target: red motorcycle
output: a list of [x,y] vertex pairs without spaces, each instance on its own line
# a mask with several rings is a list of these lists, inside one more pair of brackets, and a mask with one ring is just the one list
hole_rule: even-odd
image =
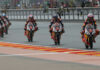
[[95,36],[95,32],[96,33],[94,28],[92,24],[87,24],[85,28],[85,32],[83,38],[82,39],[85,44],[86,49],[88,49],[90,47],[92,49],[93,49],[93,45]]
[[62,28],[60,23],[56,22],[56,23],[52,25],[51,29],[52,31],[51,36],[54,41],[55,45],[60,45],[61,34],[62,32]]
[[34,37],[35,27],[34,26],[30,21],[27,25],[26,35],[28,39],[29,42],[32,42],[33,40],[33,35]]

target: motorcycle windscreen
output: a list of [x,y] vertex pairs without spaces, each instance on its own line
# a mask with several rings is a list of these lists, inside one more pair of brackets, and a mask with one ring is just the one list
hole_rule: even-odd
[[94,29],[93,25],[89,24],[90,25],[86,25],[85,30],[85,34],[90,35],[90,33],[94,34],[95,33],[95,29]]
[[62,30],[62,28],[60,24],[54,24],[53,27],[53,32],[61,32]]
[[27,30],[30,30],[28,31],[33,30],[34,30],[34,27],[32,23],[28,23],[27,26]]

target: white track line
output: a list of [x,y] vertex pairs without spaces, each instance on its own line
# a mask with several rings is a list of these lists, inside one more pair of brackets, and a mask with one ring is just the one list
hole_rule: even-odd
[[34,55],[45,55],[58,54],[62,54],[60,53],[29,53],[25,54],[4,54],[0,55],[0,57],[4,57],[3,56],[5,57],[6,56],[21,56]]

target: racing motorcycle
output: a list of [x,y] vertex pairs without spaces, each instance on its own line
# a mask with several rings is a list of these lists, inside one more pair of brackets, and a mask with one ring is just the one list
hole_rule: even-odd
[[32,22],[29,22],[27,25],[27,31],[26,29],[27,33],[26,31],[27,35],[28,41],[31,42],[33,41],[33,37],[35,29],[34,24],[33,26]]
[[87,24],[85,28],[85,30],[84,37],[82,39],[85,44],[86,49],[88,49],[90,46],[90,49],[93,49],[94,36],[95,34],[96,33],[94,28],[92,24]]
[[4,24],[4,30],[5,34],[9,34],[8,33],[9,24],[8,21],[4,18],[5,23]]
[[60,45],[61,34],[62,30],[61,23],[60,25],[57,21],[56,23],[52,25],[51,30],[52,28],[52,38],[54,41],[55,45]]

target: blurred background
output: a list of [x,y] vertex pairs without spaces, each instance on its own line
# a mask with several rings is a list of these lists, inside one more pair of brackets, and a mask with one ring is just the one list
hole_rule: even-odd
[[25,9],[40,8],[45,8],[43,7],[52,8],[57,8],[61,6],[65,7],[63,8],[72,7],[100,7],[100,0],[0,0],[0,9]]

